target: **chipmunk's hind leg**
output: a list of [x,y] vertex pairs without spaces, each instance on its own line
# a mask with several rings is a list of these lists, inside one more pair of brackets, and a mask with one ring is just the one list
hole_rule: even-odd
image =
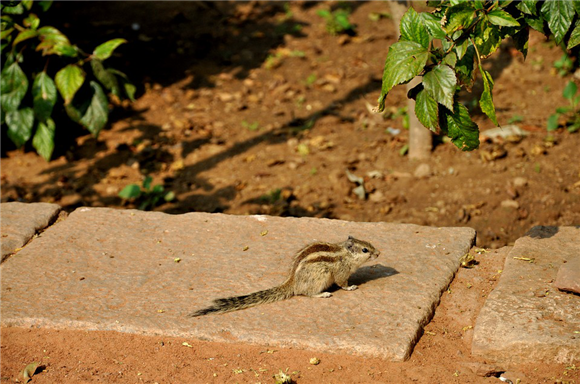
[[325,298],[332,297],[331,293],[324,291],[334,283],[334,279],[332,274],[326,267],[311,265],[309,268],[298,271],[295,277],[294,288],[295,295],[302,295],[312,297]]

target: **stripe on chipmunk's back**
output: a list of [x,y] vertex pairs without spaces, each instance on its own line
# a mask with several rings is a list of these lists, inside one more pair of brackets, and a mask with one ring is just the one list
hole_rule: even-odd
[[[318,261],[326,261],[330,262],[335,261],[336,257],[333,255],[344,250],[342,246],[336,244],[326,243],[316,243],[318,244],[313,244],[300,251],[296,257],[295,261],[298,262],[303,261],[307,262]],[[313,257],[312,260],[308,258]],[[317,255],[313,254],[317,253]]]

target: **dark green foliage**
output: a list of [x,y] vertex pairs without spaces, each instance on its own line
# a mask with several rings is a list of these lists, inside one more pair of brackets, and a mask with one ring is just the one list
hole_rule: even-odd
[[160,201],[168,202],[175,199],[175,194],[171,191],[165,192],[164,187],[160,185],[151,186],[152,179],[149,175],[143,181],[142,187],[136,184],[128,184],[118,195],[125,200],[133,200],[139,202],[138,209],[143,210],[148,210],[154,208]]
[[55,130],[59,122],[53,119],[55,108],[64,109],[72,120],[85,127],[96,137],[107,122],[109,111],[109,100],[103,87],[118,99],[128,98],[133,101],[135,88],[123,73],[104,66],[103,61],[109,58],[117,47],[127,41],[123,39],[114,39],[97,46],[91,54],[87,54],[69,41],[68,37],[52,26],[41,26],[41,19],[36,15],[49,9],[51,1],[24,1],[1,2],[1,52],[2,64],[0,84],[1,100],[1,119],[2,129],[7,129],[8,137],[20,148],[32,138],[32,145],[43,158],[50,160],[54,147]]
[[564,127],[570,132],[575,132],[580,130],[580,94],[577,94],[578,89],[576,85],[573,81],[570,81],[563,90],[563,96],[568,102],[568,106],[560,107],[556,109],[556,113],[550,116],[547,123],[547,130],[552,131],[558,129],[561,120],[563,120]]

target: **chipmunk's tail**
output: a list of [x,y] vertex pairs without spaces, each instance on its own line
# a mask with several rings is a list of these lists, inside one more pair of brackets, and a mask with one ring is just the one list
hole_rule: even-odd
[[189,315],[191,317],[195,317],[213,313],[224,313],[243,309],[266,303],[270,303],[287,299],[294,295],[290,285],[288,283],[272,288],[252,293],[247,295],[224,298],[214,300],[212,306],[194,312]]

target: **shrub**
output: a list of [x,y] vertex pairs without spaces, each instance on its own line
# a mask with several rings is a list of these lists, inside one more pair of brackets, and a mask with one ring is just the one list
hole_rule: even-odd
[[494,82],[489,72],[483,69],[481,61],[496,51],[504,38],[511,37],[516,47],[526,57],[528,48],[529,27],[539,31],[548,36],[552,36],[556,43],[569,50],[580,44],[580,1],[537,1],[533,0],[513,1],[472,1],[446,0],[442,1],[427,1],[428,5],[436,9],[431,13],[418,13],[410,7],[401,20],[399,41],[390,46],[386,59],[382,83],[382,91],[378,101],[378,111],[382,112],[385,107],[385,99],[392,88],[399,84],[406,84],[416,77],[421,76],[422,82],[409,91],[408,97],[416,100],[415,113],[421,124],[433,131],[448,136],[457,147],[463,150],[472,150],[479,147],[479,127],[471,120],[469,109],[458,101],[458,95],[461,89],[471,89],[479,72],[483,82],[483,89],[479,101],[480,109],[498,126],[492,95]]
[[[126,98],[133,100],[136,87],[131,84],[125,74],[112,68],[106,68],[104,63],[118,46],[127,41],[119,38],[108,41],[98,46],[90,53],[86,53],[79,47],[71,43],[68,37],[53,26],[41,26],[41,21],[37,13],[47,11],[51,5],[50,1],[25,1],[2,2],[0,6],[1,14],[1,47],[2,66],[0,75],[1,109],[1,125],[11,140],[19,149],[32,138],[32,145],[41,156],[48,161],[51,157],[54,149],[54,140],[57,123],[54,119],[56,108],[63,109],[70,119],[86,128],[96,137],[107,122],[109,111],[109,101],[115,102]],[[106,96],[105,90],[111,94]]]

